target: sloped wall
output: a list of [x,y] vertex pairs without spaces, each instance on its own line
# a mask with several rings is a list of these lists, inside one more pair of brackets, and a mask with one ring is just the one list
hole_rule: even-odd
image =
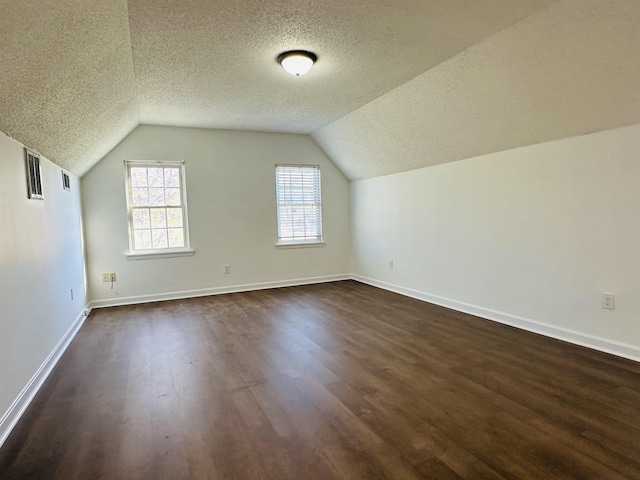
[[[640,360],[640,153],[640,125],[472,158],[467,160],[351,183],[353,272],[363,281],[457,309]],[[616,294],[616,309],[612,311],[601,308],[603,291]]]

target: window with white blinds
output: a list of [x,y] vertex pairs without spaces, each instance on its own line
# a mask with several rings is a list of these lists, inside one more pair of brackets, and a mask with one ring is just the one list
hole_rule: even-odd
[[184,164],[180,162],[149,162],[125,161],[127,177],[127,201],[129,221],[130,247],[131,252],[145,253],[179,251],[189,250],[189,244],[184,173]]
[[317,243],[322,242],[321,177],[320,179],[320,166],[282,165],[276,165],[276,186],[277,208],[278,244]]

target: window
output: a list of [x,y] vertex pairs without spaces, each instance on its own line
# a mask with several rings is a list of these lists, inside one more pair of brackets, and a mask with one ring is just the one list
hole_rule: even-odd
[[320,166],[280,165],[276,165],[276,187],[277,207],[278,245],[318,244],[322,244],[321,180],[320,178]]
[[148,255],[174,253],[194,253],[190,250],[188,232],[184,167],[183,162],[143,162],[125,161],[127,180],[127,201],[129,225],[130,250],[132,254]]

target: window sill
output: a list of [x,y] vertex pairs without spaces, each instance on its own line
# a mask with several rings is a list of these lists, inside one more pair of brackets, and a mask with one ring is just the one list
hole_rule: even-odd
[[189,250],[169,251],[151,251],[147,253],[137,252],[126,252],[126,260],[135,260],[148,259],[167,258],[176,257],[193,256],[196,250],[190,249]]
[[275,244],[275,249],[283,249],[304,248],[308,248],[323,247],[327,244],[323,241],[293,241],[289,242],[279,242]]

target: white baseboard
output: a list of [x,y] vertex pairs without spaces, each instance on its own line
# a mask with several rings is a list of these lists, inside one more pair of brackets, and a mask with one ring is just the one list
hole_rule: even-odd
[[84,308],[64,335],[19,395],[6,412],[0,419],[0,447],[1,447],[42,386],[73,339],[86,319]]
[[89,303],[91,308],[99,308],[137,304],[161,301],[182,299],[223,294],[267,289],[321,283],[344,280],[348,280],[352,278],[351,274],[341,274],[339,275],[321,276],[279,281],[247,284],[183,291],[116,298],[99,300],[95,300]]
[[355,274],[336,275],[238,285],[186,291],[93,301],[85,307],[7,411],[0,419],[0,447],[1,447],[72,341],[92,308],[98,308],[222,294],[329,282],[352,279],[370,285],[423,301],[546,336],[640,362],[640,348],[633,345],[626,344],[521,317],[476,306],[455,300],[430,294],[409,288]]
[[640,362],[640,347],[611,340],[513,315],[476,306],[455,300],[434,295],[382,281],[377,280],[359,275],[353,274],[351,279],[370,285],[454,310],[511,326],[542,335],[571,343]]

